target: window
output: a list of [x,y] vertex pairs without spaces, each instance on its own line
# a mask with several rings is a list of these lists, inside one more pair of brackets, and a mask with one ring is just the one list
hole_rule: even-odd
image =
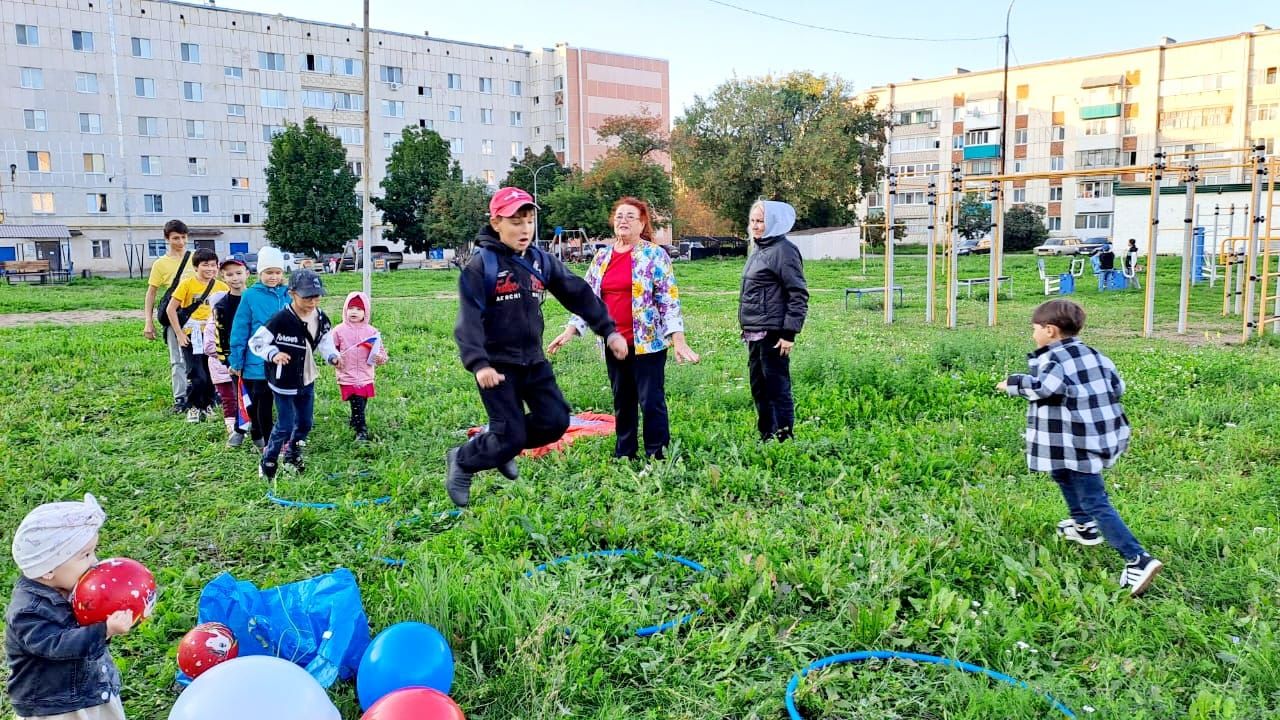
[[996,131],[988,130],[979,130],[966,132],[964,141],[966,146],[993,144],[993,137]]
[[922,205],[927,203],[927,193],[923,191],[906,191],[895,193],[895,205]]
[[94,33],[85,31],[72,31],[72,44],[73,50],[81,52],[90,52],[94,51]]
[[144,194],[144,212],[151,214],[159,214],[164,212],[163,203],[163,196],[160,194]]
[[132,57],[148,59],[152,57],[151,43],[149,39],[135,37],[131,38]]
[[274,125],[263,125],[263,142],[271,142],[276,136],[285,132],[286,128],[282,126]]
[[381,100],[383,117],[389,117],[404,118],[404,101]]
[[240,104],[227,104],[227,115],[235,117],[245,117],[246,113],[246,109],[244,105]]
[[523,119],[522,112],[518,111],[510,111],[510,125],[513,127],[523,127]]
[[1026,188],[1014,188],[1012,191],[1012,203],[1017,204],[1021,204],[1026,203]]
[[110,240],[102,239],[91,241],[92,254],[92,258],[103,259],[111,257]]
[[1121,164],[1127,166],[1132,166],[1137,164],[1137,151],[1127,151],[1122,153],[1121,158]]
[[[452,122],[462,122],[462,110],[461,106],[450,106],[448,110],[448,120]],[[484,112],[482,109],[482,122]]]
[[151,78],[145,78],[135,77],[135,96],[143,98],[156,98],[156,89],[155,80]]
[[1084,135],[1089,136],[1095,136],[1112,134],[1114,131],[1112,127],[1111,118],[1105,118],[1086,121],[1084,124]]
[[1022,129],[1016,129],[1014,135],[1015,145],[1026,145],[1028,141],[1028,130],[1024,128]]
[[101,127],[101,118],[99,114],[93,113],[81,113],[78,115],[80,132],[86,134],[99,134],[102,132]]
[[495,170],[487,169],[482,171],[482,176],[485,184],[491,187],[496,187],[497,182]]
[[247,141],[230,141],[229,146],[229,152],[234,153],[247,153]]
[[381,82],[388,83],[396,83],[398,84],[403,82],[403,70],[401,67],[380,65],[379,74],[379,78]]
[[207,176],[207,159],[202,157],[188,157],[188,171],[190,176]]
[[345,145],[363,145],[363,127],[338,126],[333,129],[333,134],[341,140]]
[[1265,104],[1255,105],[1250,108],[1251,118],[1252,121],[1268,121],[1280,118],[1280,103],[1269,103]]
[[974,175],[987,175],[994,174],[996,167],[995,161],[991,160],[976,160],[968,162],[967,174]]
[[1064,169],[1065,165],[1064,156],[1052,156],[1050,159],[1050,171],[1060,171]]
[[935,162],[931,163],[919,162],[921,163],[914,163],[900,164],[893,167],[899,177],[903,177],[929,174],[938,172],[940,168],[940,164]]
[[1026,161],[1021,159],[1015,159],[1013,162],[1013,173],[1021,173],[1025,171]]
[[55,210],[54,199],[54,194],[50,192],[31,193],[32,210],[33,214],[54,214]]
[[312,54],[307,54],[303,57],[302,70],[309,72],[332,74],[332,57]]
[[[107,195],[104,193],[88,193],[86,196],[86,212],[91,214],[108,213],[107,200]],[[102,256],[98,254],[95,246],[95,252],[93,256],[96,258]]]
[[16,27],[16,37],[18,45],[35,46],[39,46],[39,34],[37,26],[18,24]]
[[553,90],[558,91],[564,90],[565,84],[565,77],[560,75],[556,75],[553,80]]
[[494,155],[494,141],[491,139],[483,139],[481,142],[481,155]]
[[250,187],[250,181],[248,177],[231,177],[231,187],[242,189]]
[[180,54],[182,62],[195,63],[200,63],[200,45],[191,43],[181,43],[180,50]]
[[1219,91],[1236,87],[1235,73],[1225,72],[1161,80],[1158,93],[1162,96],[1171,96]]
[[27,163],[29,172],[44,173],[51,173],[51,154],[47,151],[27,151]]
[[240,214],[233,214],[233,222],[240,224],[249,224],[251,221],[251,217],[249,213],[244,213]]
[[243,79],[243,68],[238,66],[224,66],[224,78]]
[[[494,117],[493,109],[489,108],[482,108],[480,111],[480,120],[482,124],[492,125],[494,121],[493,117]],[[460,116],[461,108],[457,108]],[[451,116],[452,112],[453,108],[451,108]]]
[[1049,188],[1049,202],[1060,202],[1063,197],[1063,188],[1060,186],[1054,186]]
[[94,73],[86,73],[76,72],[76,88],[77,92],[89,94],[95,94],[99,93],[98,76]]
[[399,135],[392,133],[383,133],[383,146],[385,150],[393,150],[399,140]]
[[1049,231],[1061,231],[1061,216],[1046,217],[1046,226]]
[[566,141],[564,136],[558,136],[556,139],[556,150],[562,152],[566,151]]
[[84,173],[88,174],[105,174],[105,155],[94,153],[82,153]]
[[1223,105],[1182,110],[1161,112],[1159,118],[1159,126],[1161,130],[1178,129],[1193,129],[1203,127],[1222,126],[1230,123],[1232,115],[1232,105]]
[[555,116],[556,122],[564,122],[564,106],[557,106]]
[[260,69],[271,71],[285,71],[285,58],[283,54],[277,53],[259,51],[258,54],[259,65]]
[[167,252],[167,242],[163,239],[150,239],[148,241],[147,248],[148,256],[154,258],[164,256]]
[[450,138],[450,152],[453,154],[462,154],[464,151],[464,145],[463,138]]
[[479,92],[488,94],[493,92],[493,78],[485,77],[478,77],[478,88]]
[[427,86],[418,86],[418,92],[419,96],[430,98],[432,97],[432,91],[431,87]]
[[203,91],[202,84],[197,82],[191,82],[183,81],[183,96],[185,100],[195,102],[203,102]]
[[263,89],[260,92],[260,101],[262,106],[273,108],[287,108],[287,93],[285,90]]
[[514,96],[522,96],[522,81],[508,81],[508,94]]
[[42,132],[47,130],[46,110],[39,110],[27,109],[23,111],[25,129]]
[[1120,157],[1120,149],[1103,149],[1083,151],[1077,151],[1075,159],[1077,168],[1115,167],[1119,165]]
[[524,143],[520,141],[512,141],[510,147],[510,154],[512,158],[521,158],[524,154]]
[[354,177],[359,178],[363,177],[363,161],[347,161],[347,167]]
[[335,73],[341,75],[352,77],[361,75],[363,71],[363,66],[362,61],[351,58],[334,58]]
[[333,96],[331,92],[316,90],[302,89],[302,106],[306,108],[329,109],[333,108]]
[[1065,140],[1066,130],[1065,126],[1059,125],[1055,125],[1051,127],[1050,138],[1051,141],[1061,141]]
[[1082,213],[1075,216],[1075,228],[1079,229],[1100,230],[1111,228],[1112,213]]
[[924,110],[903,111],[896,114],[896,125],[910,125],[937,122],[937,116],[934,109],[926,109]]
[[193,214],[207,214],[210,212],[209,197],[208,195],[192,195],[192,210]]
[[891,152],[909,152],[929,150],[933,150],[939,148],[939,141],[935,138],[927,136],[911,137],[894,139],[891,144]]
[[1089,181],[1083,180],[1077,182],[1077,197],[1085,199],[1112,197],[1114,183],[1111,181]]
[[32,89],[43,89],[44,86],[42,68],[23,67],[20,72],[21,78],[21,87]]
[[350,93],[344,92],[334,92],[334,109],[348,111],[363,111],[364,107],[364,98],[363,94]]
[[186,137],[189,139],[205,139],[205,122],[201,120],[185,120]]
[[964,145],[964,134],[952,136],[952,150],[958,150],[963,149]]
[[1137,121],[1133,118],[1123,118],[1123,136],[1132,136],[1137,135]]
[[142,155],[141,158],[141,173],[144,175],[161,175],[161,164],[159,156]]
[[157,137],[161,134],[160,125],[160,119],[156,117],[147,117],[143,116],[138,118],[138,133],[143,136],[150,137]]
[[1263,78],[1263,84],[1277,84],[1278,80],[1278,67],[1269,67],[1264,71]]
[[460,74],[450,73],[447,76],[447,87],[451,90],[462,90],[462,77]]

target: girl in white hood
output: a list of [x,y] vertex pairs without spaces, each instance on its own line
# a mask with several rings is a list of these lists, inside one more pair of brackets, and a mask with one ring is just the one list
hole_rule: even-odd
[[369,297],[361,292],[350,292],[345,301],[343,309],[343,321],[333,329],[334,342],[343,359],[337,374],[342,400],[350,404],[351,414],[350,424],[358,442],[365,442],[369,440],[366,417],[367,401],[375,395],[375,367],[387,363],[388,357],[380,332],[370,324],[371,304]]

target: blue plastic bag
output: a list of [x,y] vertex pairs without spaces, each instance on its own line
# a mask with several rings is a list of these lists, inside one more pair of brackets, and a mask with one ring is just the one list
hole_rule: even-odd
[[[229,626],[238,641],[240,655],[273,655],[302,666],[324,687],[328,688],[338,679],[349,680],[355,676],[360,660],[370,641],[370,628],[356,580],[349,570],[340,568],[331,573],[261,591],[251,582],[237,580],[227,572],[207,584],[201,594],[198,611],[199,622],[219,622]],[[185,685],[189,680],[179,672],[178,682]]]

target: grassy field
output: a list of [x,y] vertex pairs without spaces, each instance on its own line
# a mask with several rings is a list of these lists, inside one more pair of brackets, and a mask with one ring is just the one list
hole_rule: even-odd
[[[1107,476],[1114,501],[1140,540],[1168,566],[1148,596],[1134,602],[1116,587],[1121,561],[1108,547],[1083,548],[1054,541],[1053,526],[1065,513],[1052,481],[1025,471],[1020,435],[1026,404],[992,392],[1002,375],[1025,367],[1031,309],[1042,297],[1031,257],[1010,257],[1018,297],[1001,307],[1001,327],[987,329],[984,295],[960,301],[961,330],[949,331],[923,324],[923,258],[903,257],[897,267],[908,296],[896,326],[886,328],[876,307],[842,309],[842,288],[880,283],[877,263],[810,263],[811,314],[792,361],[799,424],[795,443],[759,445],[736,322],[737,261],[678,265],[692,345],[705,356],[700,366],[669,368],[668,393],[675,443],[671,459],[647,468],[614,462],[609,439],[582,439],[565,454],[521,463],[522,481],[500,484],[494,472],[478,477],[471,508],[460,517],[396,526],[396,520],[449,509],[441,484],[444,451],[485,418],[473,384],[455,358],[451,272],[404,271],[376,278],[374,317],[392,353],[369,411],[375,444],[353,447],[332,375],[322,370],[308,472],[279,478],[278,495],[344,504],[338,511],[288,510],[268,504],[251,452],[224,449],[220,424],[189,425],[168,412],[166,355],[131,322],[1,329],[0,523],[7,535],[34,504],[95,492],[109,513],[99,554],[136,557],[154,570],[163,590],[156,617],[113,645],[131,718],[164,718],[170,705],[176,643],[194,621],[200,587],[222,571],[267,587],[348,566],[357,574],[375,631],[403,619],[432,623],[447,635],[458,659],[454,696],[472,719],[784,718],[783,693],[790,674],[826,654],[877,648],[946,655],[1025,679],[1033,692],[945,669],[895,662],[833,668],[802,682],[798,700],[806,718],[1052,718],[1039,692],[1049,692],[1084,718],[1273,718],[1280,714],[1280,412],[1280,352],[1269,342],[1231,347],[1240,323],[1219,318],[1220,290],[1196,289],[1189,337],[1173,338],[1176,262],[1164,262],[1157,339],[1141,339],[1141,294],[1078,292],[1091,318],[1083,337],[1113,357],[1130,387],[1125,403],[1135,431],[1132,449]],[[2,312],[139,306],[141,282],[96,281],[62,288],[0,288]],[[566,395],[576,410],[611,410],[605,370],[593,343],[578,341],[554,362]],[[527,579],[524,571],[554,557],[608,547],[679,554],[706,565],[705,575],[650,557],[582,561]],[[631,631],[702,608],[706,612],[680,630],[642,640]],[[359,718],[351,684],[332,689],[346,719]],[[330,312],[359,280],[349,273],[331,282]],[[962,277],[984,274],[986,258],[965,258]],[[350,507],[349,501],[388,494],[386,507]],[[546,305],[550,328],[566,317],[554,302]],[[9,588],[17,571],[5,562],[0,579]],[[401,570],[380,563],[381,555],[406,559]]]

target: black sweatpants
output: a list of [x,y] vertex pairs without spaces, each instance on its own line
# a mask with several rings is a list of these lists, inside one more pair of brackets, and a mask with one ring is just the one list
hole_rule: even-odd
[[540,447],[561,438],[570,425],[570,409],[557,384],[550,363],[543,361],[533,365],[493,365],[494,370],[505,376],[505,380],[492,389],[480,389],[481,399],[488,413],[488,428],[461,447],[457,457],[458,467],[465,472],[472,473],[495,468],[512,459],[525,449]]
[[669,417],[665,399],[665,368],[668,350],[636,356],[633,347],[629,347],[628,357],[619,361],[609,352],[604,353],[613,395],[616,424],[615,456],[634,458],[638,452],[639,415],[643,414],[643,433],[646,456],[662,459],[670,440]]
[[243,385],[249,396],[250,402],[248,413],[252,424],[250,432],[253,440],[265,443],[269,438],[273,428],[273,418],[274,396],[266,380],[243,379]]
[[781,337],[775,332],[768,332],[763,340],[748,342],[750,385],[758,416],[758,430],[762,440],[774,439],[785,440],[792,437],[794,421],[794,407],[789,370],[789,356],[783,356],[775,346]]
[[203,342],[202,336],[189,341],[187,346],[182,349],[187,381],[186,407],[204,410],[211,409],[215,403],[216,393],[208,367],[207,356],[203,354],[195,354],[192,342]]

